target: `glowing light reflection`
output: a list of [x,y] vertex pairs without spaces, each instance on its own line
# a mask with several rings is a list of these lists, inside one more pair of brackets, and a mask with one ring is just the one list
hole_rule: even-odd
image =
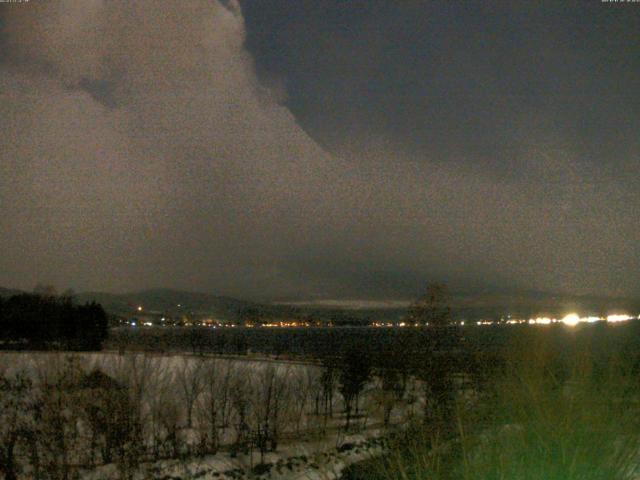
[[573,313],[569,314],[562,318],[561,322],[566,325],[570,326],[574,326],[578,324],[581,320],[579,316],[577,314]]

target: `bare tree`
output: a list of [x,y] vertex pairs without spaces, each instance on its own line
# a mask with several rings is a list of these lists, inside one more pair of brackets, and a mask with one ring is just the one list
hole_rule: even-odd
[[161,450],[165,444],[165,429],[163,426],[163,416],[167,398],[173,396],[175,389],[173,372],[161,365],[156,365],[153,375],[148,379],[147,390],[148,395],[146,401],[148,413],[145,423],[147,425],[148,435],[151,441],[151,446],[153,458],[159,458],[161,454]]
[[379,382],[378,399],[383,411],[383,423],[385,427],[389,425],[392,411],[398,399],[397,393],[401,380],[399,373],[394,367],[387,367],[379,369],[378,374]]
[[166,455],[172,458],[177,458],[181,456],[183,442],[180,433],[180,424],[182,420],[181,410],[176,400],[169,390],[162,391],[162,397],[160,401],[161,408],[158,413],[158,419],[162,433],[160,440],[161,450]]
[[359,397],[371,375],[371,365],[367,356],[361,351],[355,348],[350,348],[343,357],[341,368],[339,374],[339,388],[343,398],[344,402],[346,418],[345,429],[349,428],[354,406],[357,416],[359,405]]
[[339,363],[338,359],[331,357],[327,357],[323,359],[323,369],[320,380],[322,388],[322,397],[324,420],[325,429],[326,427],[327,419],[333,417],[333,412],[334,394],[337,384],[339,369]]
[[125,386],[128,396],[128,410],[122,413],[127,442],[118,446],[117,453],[117,462],[121,475],[126,478],[131,478],[137,469],[145,450],[144,440],[145,436],[145,427],[149,428],[149,396],[152,391],[149,387],[157,381],[157,376],[160,371],[159,365],[155,364],[152,358],[143,354],[126,354],[117,357],[114,367],[114,375],[119,384]]
[[310,376],[308,372],[312,368],[300,368],[292,371],[290,375],[291,395],[291,416],[293,420],[296,435],[300,435],[301,424],[304,419],[308,404],[310,399],[313,395],[314,378]]
[[449,356],[438,353],[434,353],[427,358],[417,373],[420,379],[423,383],[425,402],[424,409],[424,424],[443,430],[450,428],[452,424],[451,419],[454,413],[456,390],[454,379],[454,366]]
[[383,412],[383,424],[388,427],[393,409],[397,402],[403,399],[406,391],[410,368],[409,363],[409,355],[405,350],[401,349],[396,346],[396,348],[391,348],[382,352],[376,370],[376,375],[378,379],[378,389],[376,393],[377,401]]
[[240,451],[247,453],[250,446],[249,439],[250,429],[249,424],[250,404],[249,400],[252,395],[252,386],[250,376],[247,368],[236,368],[230,391],[230,401],[234,417],[231,423],[235,431],[235,440],[231,448],[231,453],[233,457]]
[[288,391],[287,387],[290,369],[282,369],[272,364],[266,364],[257,374],[256,384],[254,389],[253,404],[253,411],[256,422],[254,429],[257,433],[258,446],[262,457],[266,451],[276,450],[283,419],[283,409],[288,406]]
[[128,393],[125,386],[121,385],[99,369],[95,369],[80,382],[76,397],[77,405],[80,415],[80,419],[89,430],[89,462],[96,465],[98,453],[103,463],[111,463],[121,445],[126,444],[129,431],[127,421],[130,409]]
[[78,386],[84,374],[78,358],[73,356],[50,355],[47,363],[41,362],[37,375],[40,379],[40,395],[38,400],[39,420],[40,427],[39,434],[40,457],[44,466],[43,474],[48,478],[59,480],[68,480],[72,475],[72,459],[73,453],[79,451],[79,415],[77,397]]
[[209,453],[216,453],[219,445],[219,428],[224,428],[227,420],[229,404],[229,393],[233,374],[233,370],[229,361],[223,361],[211,360],[206,362],[202,371],[203,391],[200,400],[197,404],[197,411],[203,423],[206,427],[203,439],[204,447]]
[[184,399],[187,417],[187,427],[192,429],[193,423],[193,412],[195,404],[204,387],[203,380],[203,372],[204,362],[200,359],[193,359],[182,357],[180,366],[178,368],[176,376],[176,382]]
[[26,444],[35,428],[34,422],[35,410],[33,386],[31,380],[23,373],[18,373],[11,377],[0,376],[0,475],[6,480],[17,480],[18,475],[21,471],[20,461],[16,458],[16,451],[21,444]]
[[450,295],[447,286],[443,283],[429,283],[424,294],[410,306],[407,319],[408,322],[419,325],[445,326],[451,323]]
[[229,427],[229,420],[231,408],[231,401],[230,394],[233,383],[238,373],[237,370],[231,362],[225,362],[223,370],[222,382],[220,386],[219,394],[220,404],[220,415],[221,425],[223,432]]

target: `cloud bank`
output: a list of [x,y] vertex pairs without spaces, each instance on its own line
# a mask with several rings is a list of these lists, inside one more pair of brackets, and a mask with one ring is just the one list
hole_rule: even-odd
[[331,156],[314,142],[281,103],[281,90],[260,84],[245,44],[246,33],[241,10],[235,2],[121,2],[65,0],[58,2],[2,5],[3,33],[0,78],[0,284],[28,288],[41,281],[80,289],[122,290],[166,286],[257,297],[410,297],[428,279],[443,279],[467,288],[554,288],[575,292],[598,290],[604,283],[611,294],[640,293],[628,286],[628,279],[638,279],[637,234],[626,234],[627,221],[639,205],[638,196],[614,179],[598,185],[590,180],[595,173],[559,142],[523,145],[516,157],[526,163],[536,181],[517,175],[491,175],[479,166],[421,158],[395,151],[380,138],[371,138],[353,155]]

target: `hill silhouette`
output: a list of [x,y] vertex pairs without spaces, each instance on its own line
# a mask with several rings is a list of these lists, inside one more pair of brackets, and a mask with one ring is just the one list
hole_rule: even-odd
[[[80,304],[95,302],[101,304],[107,312],[113,315],[129,315],[140,306],[146,313],[165,313],[169,315],[190,314],[211,316],[225,321],[235,321],[251,316],[276,319],[309,317],[334,321],[338,323],[370,318],[386,320],[397,320],[405,315],[411,300],[406,300],[406,306],[401,306],[402,302],[375,302],[371,303],[348,300],[325,300],[301,302],[282,302],[274,303],[258,302],[208,293],[187,291],[164,288],[157,288],[133,292],[119,293],[97,292],[82,292],[74,295],[74,300]],[[574,312],[586,315],[603,315],[616,312],[634,314],[640,313],[640,299],[587,295],[576,295],[548,292],[527,291],[462,293],[454,291],[451,299],[452,315],[454,319],[501,319],[510,315],[515,318],[529,318],[539,316],[553,316],[558,317]],[[0,296],[7,297],[25,292],[15,289],[0,287]]]

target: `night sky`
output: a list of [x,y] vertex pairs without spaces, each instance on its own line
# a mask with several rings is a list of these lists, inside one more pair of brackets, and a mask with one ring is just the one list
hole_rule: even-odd
[[110,2],[106,0],[0,3],[0,286],[30,289],[37,283],[55,284],[61,289],[123,291],[161,286],[264,299],[356,298],[399,299],[415,297],[428,281],[447,281],[454,291],[554,291],[567,293],[640,296],[640,3],[579,2],[367,1],[160,1]]

